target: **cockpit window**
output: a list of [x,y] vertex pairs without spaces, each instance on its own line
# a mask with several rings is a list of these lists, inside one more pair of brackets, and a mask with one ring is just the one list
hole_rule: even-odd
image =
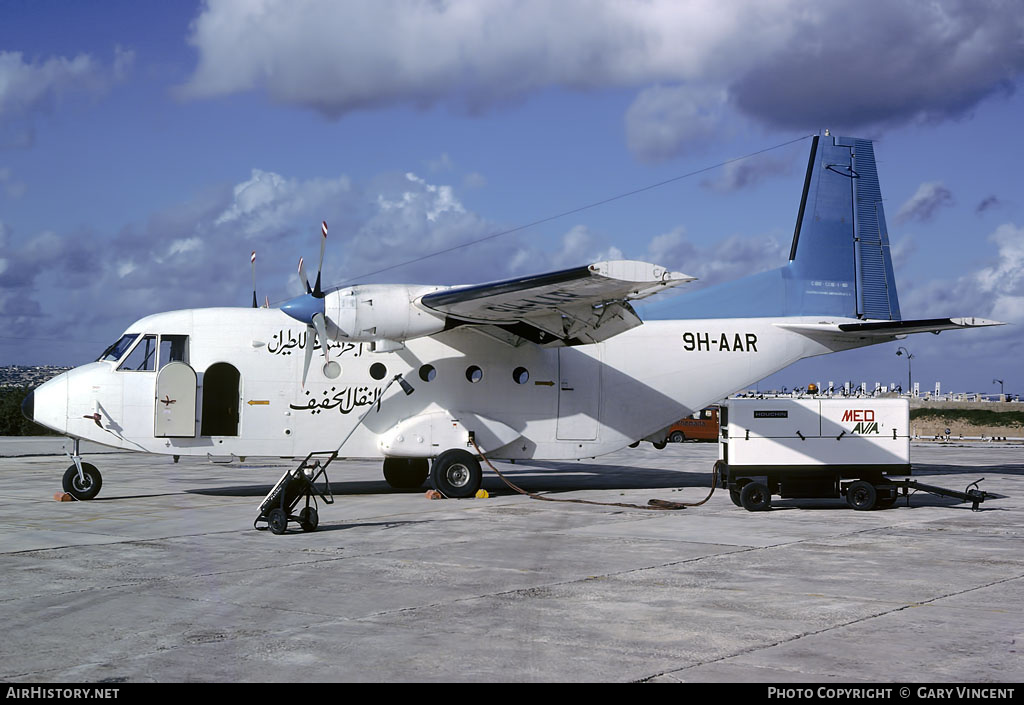
[[145,371],[155,371],[156,361],[157,335],[147,334],[134,348],[129,354],[125,360],[118,368],[118,370]]
[[138,337],[138,333],[126,333],[118,341],[108,347],[99,358],[99,361],[118,361],[124,353]]
[[187,364],[189,362],[188,353],[188,335],[167,335],[165,334],[160,336],[160,343],[159,364],[160,368],[170,362],[183,362]]

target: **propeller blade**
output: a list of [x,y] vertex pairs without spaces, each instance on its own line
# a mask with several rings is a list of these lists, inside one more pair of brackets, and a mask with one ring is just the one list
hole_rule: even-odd
[[298,273],[300,277],[301,282],[305,284],[307,294],[313,292],[309,284],[308,278],[306,275],[304,264],[304,258],[300,257],[298,268]]
[[320,250],[320,255],[314,292],[314,296],[322,297],[321,282],[321,273],[325,250],[328,228],[326,221],[322,221],[322,236]]
[[318,312],[313,317],[313,324],[315,327],[325,358],[325,362],[330,362],[329,357],[329,340],[327,336],[326,325],[326,320],[324,314]]
[[302,387],[304,388],[308,373],[315,343],[315,336],[316,332],[312,325],[307,326],[304,364],[302,378]]
[[256,279],[255,268],[256,252],[252,251],[251,257],[252,271],[253,293],[253,301],[252,308],[258,308],[258,301],[256,291]]

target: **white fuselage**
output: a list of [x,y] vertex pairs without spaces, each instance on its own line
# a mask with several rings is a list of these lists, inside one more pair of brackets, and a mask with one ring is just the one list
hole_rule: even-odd
[[[679,419],[802,358],[864,343],[825,344],[775,325],[780,322],[816,322],[821,318],[654,320],[598,344],[548,349],[526,342],[516,348],[468,326],[406,341],[402,349],[373,353],[368,342],[332,341],[330,357],[341,365],[341,374],[332,380],[324,375],[324,353],[317,347],[304,387],[301,382],[307,329],[277,309],[195,309],[154,315],[138,321],[128,332],[188,338],[186,362],[196,381],[171,384],[159,369],[141,370],[118,369],[118,362],[100,361],[76,368],[46,383],[35,391],[35,420],[70,436],[125,449],[176,455],[298,456],[340,448],[341,457],[433,457],[450,447],[445,428],[474,431],[482,449],[495,458],[571,459],[600,456],[652,435]],[[186,430],[162,434],[157,420],[174,416]],[[385,387],[398,373],[416,389],[405,395],[398,384]],[[215,381],[229,366],[238,372]]]

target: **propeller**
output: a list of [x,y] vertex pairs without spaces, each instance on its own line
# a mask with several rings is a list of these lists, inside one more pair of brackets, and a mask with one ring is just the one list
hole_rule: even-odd
[[304,259],[300,257],[298,269],[300,280],[305,284],[307,293],[292,299],[282,305],[281,309],[295,319],[306,324],[307,328],[302,384],[304,388],[316,341],[318,338],[326,360],[323,371],[328,378],[335,379],[340,373],[340,364],[329,359],[329,340],[327,334],[324,295],[321,286],[321,273],[328,229],[325,220],[322,224],[322,234],[320,250],[320,258],[314,287],[310,287],[304,264]]
[[258,308],[258,301],[256,291],[256,277],[255,270],[256,252],[252,250],[251,257],[252,272],[253,292],[253,299],[252,308]]

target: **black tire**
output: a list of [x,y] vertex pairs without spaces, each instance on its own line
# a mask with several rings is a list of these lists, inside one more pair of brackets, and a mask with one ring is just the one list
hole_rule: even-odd
[[856,510],[863,511],[871,510],[875,508],[877,500],[877,492],[874,486],[868,482],[861,480],[853,483],[847,487],[846,494],[847,501],[849,506]]
[[629,444],[628,447],[633,448],[635,448],[639,446],[640,441],[636,441],[634,442]]
[[670,435],[669,440],[673,443],[681,443],[685,442],[686,438],[682,432],[678,431],[675,431]]
[[102,477],[96,467],[89,463],[81,462],[85,482],[79,478],[78,471],[73,463],[64,474],[62,482],[64,491],[80,501],[91,500],[97,496],[102,486]]
[[664,441],[659,441],[661,442],[652,442],[653,447],[656,449],[661,450],[665,448],[668,442]]
[[451,449],[444,452],[435,459],[430,470],[431,481],[434,488],[447,498],[464,498],[473,497],[479,489],[482,481],[482,472],[480,464],[474,456],[465,450],[457,449]]
[[430,466],[428,460],[424,458],[386,458],[383,463],[383,471],[384,477],[389,486],[396,489],[413,489],[420,488],[430,473]]
[[735,506],[739,507],[743,507],[740,497],[740,490],[730,489],[729,494],[731,500]]
[[739,498],[741,506],[751,512],[758,511],[765,511],[770,508],[771,494],[766,486],[759,482],[749,482],[741,489]]
[[315,507],[305,507],[300,512],[298,517],[300,526],[304,532],[311,532],[316,530],[319,522],[318,513]]
[[287,514],[281,508],[276,508],[271,510],[268,516],[268,524],[271,531],[276,535],[280,535],[285,533],[287,529],[288,519]]

